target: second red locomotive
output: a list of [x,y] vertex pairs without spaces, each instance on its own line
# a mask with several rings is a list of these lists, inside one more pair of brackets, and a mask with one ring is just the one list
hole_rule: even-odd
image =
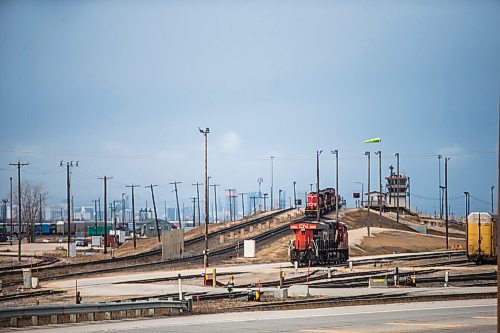
[[319,191],[319,200],[316,192],[312,192],[308,194],[307,199],[307,203],[305,209],[305,215],[310,217],[317,216],[318,206],[319,204],[319,211],[321,216],[327,213],[336,209],[336,202],[339,198],[339,209],[341,206],[342,201],[336,193],[335,189],[331,188],[327,188]]
[[325,221],[321,222],[307,221],[294,223],[289,228],[295,232],[295,240],[291,241],[290,246],[290,259],[292,263],[296,261],[301,265],[316,264],[324,265],[325,264],[333,264],[346,262],[349,258],[348,229],[344,223],[335,221]]

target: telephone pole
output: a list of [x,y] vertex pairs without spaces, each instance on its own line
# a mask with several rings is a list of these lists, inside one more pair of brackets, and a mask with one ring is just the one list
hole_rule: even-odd
[[12,247],[13,243],[12,239],[13,235],[13,192],[12,181],[12,177],[9,177],[10,185],[10,244]]
[[399,160],[399,153],[396,153],[394,154],[397,159],[397,173],[396,184],[397,202],[397,223],[399,223],[400,213],[400,183],[401,185],[400,179]]
[[[21,208],[22,204],[21,181],[21,175],[20,171],[21,167],[29,165],[28,163],[22,163],[19,161],[16,163],[10,163],[9,165],[17,167],[18,171],[18,224],[19,228],[18,237],[18,260],[20,263],[21,259],[21,251],[22,231],[22,227]],[[11,217],[12,215],[12,210],[11,212]]]
[[97,235],[97,206],[98,200],[93,200],[94,204],[94,212],[95,228],[95,235]]
[[275,157],[274,156],[270,156],[271,162],[271,184],[270,205],[270,209],[272,212],[273,208],[273,194],[274,176],[274,171],[273,162]]
[[104,204],[103,202],[104,210],[104,226],[103,230],[104,242],[104,254],[107,254],[108,239],[107,234],[107,181],[113,178],[114,177],[109,177],[105,176],[97,179],[103,180],[104,186]]
[[193,226],[195,226],[196,214],[196,199],[197,199],[196,197],[192,197],[191,199],[193,203]]
[[176,196],[176,202],[178,215],[179,225],[179,229],[182,229],[182,222],[180,212],[180,210],[178,196],[177,184],[181,184],[183,182],[178,182],[176,181],[168,184],[173,185],[174,185],[175,191],[174,189]]
[[121,225],[123,229],[125,225],[125,202],[124,195],[127,193],[122,193],[122,197],[121,200],[122,198],[122,202],[121,209],[122,213],[121,216],[122,214]]
[[370,151],[366,151],[363,153],[367,156],[368,160],[368,180],[367,199],[367,232],[369,238],[370,236],[370,207],[371,203],[370,184]]
[[339,197],[338,182],[338,150],[336,149],[331,152],[336,158],[336,189],[335,187],[336,199],[335,201],[336,205],[336,220],[338,223],[339,219],[339,207],[338,203],[340,196]]
[[[67,221],[68,229],[67,250],[67,255],[69,258],[70,254],[71,232],[71,221],[72,217],[71,200],[71,188],[70,167],[74,167],[73,162],[74,161],[68,161],[70,162],[66,162],[67,186],[67,215],[68,223]],[[60,163],[60,167],[62,167],[64,162],[62,160]],[[75,166],[79,167],[78,166],[78,162],[77,160]]]
[[159,185],[155,185],[151,184],[152,185],[146,186],[147,189],[149,187],[151,190],[152,199],[153,203],[153,207],[155,216],[156,227],[157,233],[158,241],[161,242],[160,232],[158,219],[157,216],[157,211],[155,201],[154,193],[153,188],[158,186]]
[[259,211],[263,210],[262,209],[262,198],[261,185],[263,181],[264,181],[262,177],[259,177],[257,180],[257,181],[259,185]]
[[322,150],[318,151],[317,150],[317,154],[316,165],[317,163],[316,177],[317,183],[316,181],[317,195],[317,222],[320,222],[320,207],[319,209],[320,203],[320,193],[319,195],[320,190],[320,186],[319,181],[320,183],[320,178],[319,157],[322,152]]
[[220,186],[221,185],[214,184],[209,186],[212,186],[214,189],[214,195],[215,211],[215,220],[216,224],[218,222],[218,218],[217,213],[218,215],[217,208],[217,200],[216,191],[216,187]]
[[[246,217],[245,216],[244,205],[244,195],[248,193],[240,193],[242,201],[242,218]],[[255,212],[255,201],[254,203],[254,214]]]
[[441,161],[442,155],[440,154],[439,153],[438,158],[439,168],[438,168],[439,194],[439,204],[440,218],[442,221],[443,215],[443,205],[442,194],[441,175]]
[[252,196],[251,197],[252,201],[253,200],[254,211],[254,215],[256,212],[256,198],[258,197]]
[[445,224],[446,230],[445,228],[446,244],[446,248],[448,251],[449,247],[449,232],[448,207],[448,185],[447,187],[448,181],[448,162],[450,158],[449,157],[445,157],[445,165],[444,174],[445,172],[444,178],[445,186],[444,184],[445,190],[444,188],[445,194]]
[[136,235],[135,216],[135,205],[134,192],[134,188],[136,187],[140,187],[140,185],[135,185],[131,184],[133,185],[126,185],[126,187],[131,188],[132,194],[132,214],[133,232],[133,240],[134,248],[136,248]]
[[294,197],[294,207],[296,210],[297,206],[296,191],[296,181],[293,181]]
[[230,221],[233,221],[232,212],[233,212],[232,205],[232,189],[228,189],[225,191],[228,191],[229,201],[229,209],[230,217]]
[[382,218],[382,172],[381,151],[376,151],[375,154],[378,155],[379,159],[379,193],[378,198],[379,216],[379,225],[380,225]]
[[206,269],[208,266],[208,226],[209,220],[208,222],[209,215],[208,208],[208,164],[207,153],[208,155],[207,138],[210,131],[208,127],[204,131],[199,128],[199,132],[203,134],[204,136],[205,149],[204,154],[204,166],[205,182],[204,180],[205,186],[205,239],[204,262],[204,268]]
[[[200,215],[201,217],[200,208],[200,200],[199,189],[199,185],[203,185],[203,183],[197,183],[191,185],[196,186],[197,190],[197,198],[198,204],[197,204],[198,222],[198,226],[201,226],[201,220]],[[193,228],[195,225],[195,221],[193,221]]]

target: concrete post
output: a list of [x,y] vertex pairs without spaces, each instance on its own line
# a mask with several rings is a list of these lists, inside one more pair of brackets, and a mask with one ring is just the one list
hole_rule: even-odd
[[219,238],[219,240],[220,244],[224,244],[225,242],[225,235],[221,234]]
[[245,230],[244,229],[240,229],[240,233],[241,237],[244,237]]
[[23,287],[26,289],[31,289],[32,287],[32,278],[31,269],[24,269],[22,270],[23,276]]
[[179,299],[181,302],[183,298],[182,291],[182,281],[181,274],[178,274],[178,289]]
[[50,316],[51,320],[50,319],[51,324],[58,324],[58,316],[56,315],[52,315]]
[[38,316],[32,316],[32,326],[38,326]]

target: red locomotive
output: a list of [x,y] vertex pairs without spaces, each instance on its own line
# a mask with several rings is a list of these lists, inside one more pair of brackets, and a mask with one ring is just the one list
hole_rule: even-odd
[[[337,198],[335,189],[331,188],[327,188],[319,191],[319,206],[320,216],[324,215],[331,211],[335,210],[336,206],[336,202]],[[318,202],[318,196],[316,192],[310,192],[307,197],[307,204],[305,208],[305,215],[311,217],[317,216]],[[342,200],[339,200],[339,207],[341,206]]]
[[295,240],[290,242],[290,258],[292,263],[296,261],[301,265],[314,264],[333,264],[346,262],[349,258],[348,229],[344,223],[335,221],[325,221],[321,222],[307,221],[293,223],[289,228],[295,232]]

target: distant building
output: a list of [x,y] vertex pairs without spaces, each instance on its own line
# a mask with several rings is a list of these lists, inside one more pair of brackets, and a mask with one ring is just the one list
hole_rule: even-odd
[[387,198],[386,207],[397,207],[399,201],[399,207],[410,209],[407,206],[407,200],[409,185],[408,187],[409,181],[408,183],[409,178],[405,175],[400,174],[400,175],[395,174],[392,166],[390,166],[390,176],[385,177],[387,182],[386,186],[387,192]]
[[[157,235],[156,224],[156,220],[154,219],[147,219],[140,221],[136,221],[136,228],[137,234],[142,236],[149,237],[156,237]],[[164,220],[159,219],[158,221],[160,232],[161,235],[162,230],[172,230],[173,228],[171,223]]]

